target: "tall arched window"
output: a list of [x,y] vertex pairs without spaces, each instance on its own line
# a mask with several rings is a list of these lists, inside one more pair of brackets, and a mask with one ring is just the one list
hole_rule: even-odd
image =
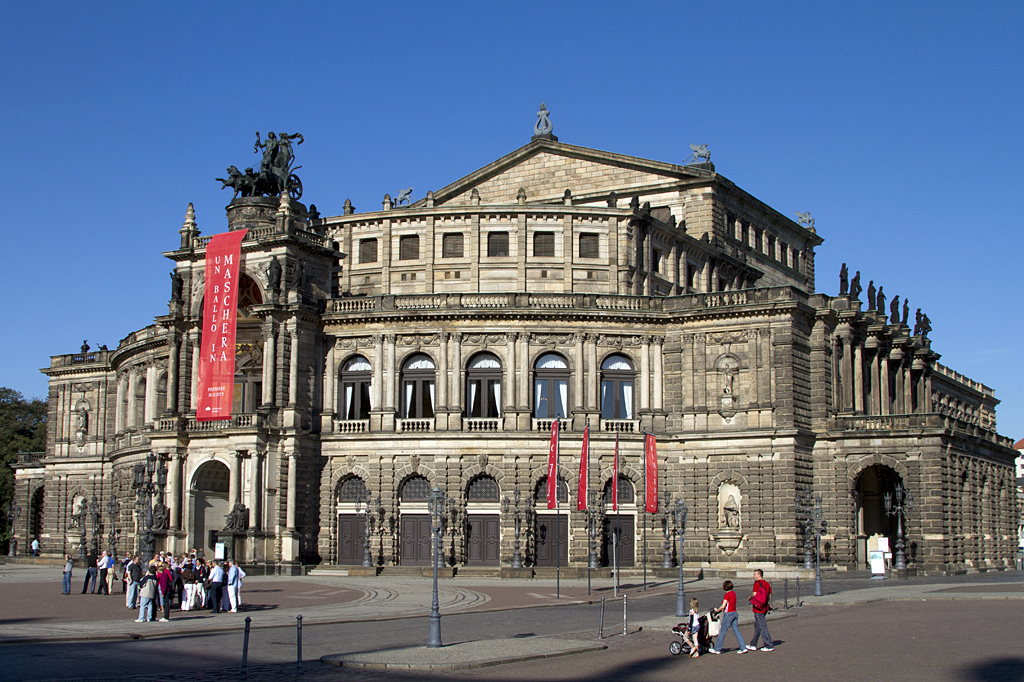
[[498,502],[500,498],[500,494],[498,485],[495,479],[487,475],[481,475],[471,481],[467,489],[467,502]]
[[367,499],[367,489],[363,480],[357,476],[350,476],[343,481],[338,490],[338,501],[344,503],[353,503]]
[[625,357],[621,355],[612,355],[605,359],[601,367],[601,419],[632,419],[634,414],[633,405],[633,389],[635,373],[631,362]]
[[343,366],[340,379],[342,389],[340,411],[342,419],[368,419],[371,407],[370,400],[370,391],[372,375],[372,368],[369,362],[362,356],[355,356],[346,362]]
[[[547,504],[548,480],[548,476],[543,476],[538,482],[535,491],[535,501],[538,506]],[[564,480],[559,478],[557,488],[557,499],[560,504],[567,503],[569,498],[568,487]]]
[[467,387],[466,392],[467,405],[466,409],[468,418],[497,418],[501,416],[501,393],[502,371],[501,364],[497,357],[489,353],[480,353],[472,358],[467,367],[466,374]]
[[431,491],[431,487],[428,481],[425,477],[416,475],[411,477],[404,482],[401,488],[400,499],[403,502],[424,502]]
[[403,366],[401,379],[402,393],[402,414],[404,418],[430,418],[434,417],[435,391],[435,366],[430,357],[422,353],[417,353],[408,359]]
[[539,419],[556,418],[562,419],[567,417],[569,404],[569,371],[567,363],[562,356],[552,353],[547,353],[539,358],[535,365],[534,388],[534,416]]
[[[618,505],[630,505],[635,504],[635,491],[632,482],[620,475],[618,478]],[[605,505],[612,505],[613,501],[612,489],[613,485],[612,483],[613,479],[609,479],[604,486],[602,500]]]

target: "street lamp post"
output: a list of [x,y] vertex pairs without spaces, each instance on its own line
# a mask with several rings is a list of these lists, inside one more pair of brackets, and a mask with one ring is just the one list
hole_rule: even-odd
[[902,485],[897,485],[895,489],[895,505],[893,501],[893,494],[888,492],[883,495],[887,515],[896,517],[898,523],[896,549],[896,567],[897,575],[907,576],[907,570],[903,519],[906,511],[912,508],[913,502],[913,494],[909,491],[904,492]]
[[813,495],[808,491],[798,496],[796,506],[798,517],[803,526],[804,546],[804,568],[810,570],[814,565],[813,561],[814,545],[814,535],[812,529],[812,521],[810,512],[813,508]]
[[514,490],[514,504],[507,495],[503,501],[503,510],[507,514],[511,511],[513,515],[514,525],[514,535],[513,550],[511,566],[512,569],[523,569],[523,564],[520,537],[524,511],[522,503],[520,491],[517,486]]
[[[460,524],[465,522],[465,516],[459,508],[455,498],[448,498],[448,502],[446,522],[451,539],[451,550],[450,559],[452,567],[457,563],[456,548],[456,536],[460,528]],[[441,563],[444,564],[443,547],[442,552]]]
[[446,501],[446,494],[435,484],[432,491],[428,496],[427,500],[434,545],[432,554],[433,574],[433,587],[432,602],[429,620],[429,630],[427,646],[432,648],[443,647],[440,632],[440,620],[437,577],[438,573],[438,547],[440,543],[440,532],[443,524]]
[[[17,542],[15,538],[16,524],[17,518],[20,516],[21,510],[20,506],[15,504],[12,501],[8,503],[7,512],[7,516],[10,523],[10,529],[9,548],[8,557],[14,557],[17,553]],[[27,537],[26,542],[31,542]]]
[[820,495],[814,497],[814,504],[810,506],[811,497],[809,493],[803,503],[803,511],[805,515],[805,530],[814,537],[815,592],[813,596],[822,596],[821,573],[821,561],[820,540],[825,527],[824,514]]
[[89,513],[92,523],[92,534],[91,547],[93,554],[99,555],[100,522],[101,520],[101,509],[95,497],[89,504]]
[[593,490],[588,490],[588,502],[587,517],[588,515],[589,548],[588,567],[592,570],[599,569],[597,538],[603,512],[599,491]]
[[[163,463],[157,469],[157,458],[155,454],[150,452],[146,459],[145,464],[138,464],[133,467],[134,478],[132,486],[136,493],[136,504],[138,511],[138,515],[142,529],[140,540],[142,560],[145,565],[152,559],[156,552],[155,541],[153,506],[153,495],[159,492],[159,502],[163,506],[164,498],[164,489],[166,485],[168,470]],[[156,483],[152,480],[155,473],[157,477]]]
[[116,561],[116,546],[118,538],[117,523],[119,517],[120,505],[116,499],[112,496],[108,501],[107,510],[110,521],[110,530],[108,534],[108,539],[109,553],[112,560]]
[[678,580],[676,617],[685,617],[688,612],[686,604],[683,569],[684,563],[684,556],[683,539],[685,531],[685,525],[688,512],[688,507],[682,499],[676,501],[672,510],[672,515],[675,521],[679,544],[678,551],[679,578]]
[[674,510],[667,509],[662,516],[664,540],[663,541],[663,555],[661,568],[666,569],[672,568],[672,543],[671,539],[672,533],[672,518],[674,514]]
[[80,532],[79,545],[79,560],[85,560],[86,556],[87,534],[87,528],[88,498],[83,498],[80,503],[78,511],[71,514],[71,518],[74,525],[79,528]]

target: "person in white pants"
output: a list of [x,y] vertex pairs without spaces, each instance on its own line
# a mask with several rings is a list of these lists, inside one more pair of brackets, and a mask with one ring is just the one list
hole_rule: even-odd
[[240,595],[241,583],[246,574],[236,563],[232,561],[228,570],[228,580],[227,593],[231,612],[236,613],[241,602]]

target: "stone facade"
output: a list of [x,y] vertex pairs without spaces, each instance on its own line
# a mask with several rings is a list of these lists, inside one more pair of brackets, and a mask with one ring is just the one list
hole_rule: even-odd
[[[514,515],[502,502],[518,493],[528,510],[520,538],[527,566],[554,564],[559,534],[569,566],[586,566],[590,544],[585,514],[576,511],[577,460],[588,424],[591,450],[590,488],[600,494],[609,489],[616,447],[620,455],[622,507],[617,516],[600,500],[598,560],[609,563],[608,529],[622,527],[621,565],[662,564],[665,516],[641,514],[643,432],[657,435],[662,511],[678,498],[690,505],[682,558],[688,566],[724,570],[794,566],[804,559],[804,536],[795,501],[803,494],[820,495],[827,523],[822,559],[841,568],[865,567],[868,547],[881,536],[895,543],[897,521],[885,513],[884,497],[900,485],[914,496],[905,520],[909,568],[919,572],[954,572],[1011,567],[1016,549],[1014,451],[996,429],[993,391],[939,364],[929,339],[850,298],[815,292],[814,250],[823,240],[735,186],[707,163],[681,167],[539,139],[411,205],[396,207],[387,196],[380,211],[322,218],[289,199],[237,198],[228,207],[228,230],[243,229],[234,412],[226,422],[195,421],[205,245],[190,207],[171,258],[184,287],[153,325],[130,334],[113,350],[54,356],[50,368],[50,429],[46,457],[18,464],[18,498],[37,517],[45,554],[77,551],[82,531],[71,519],[82,499],[99,500],[102,513],[86,529],[107,538],[113,523],[121,547],[136,546],[138,523],[132,468],[154,452],[167,468],[168,526],[157,533],[163,549],[211,548],[229,508],[241,502],[249,516],[233,547],[248,563],[285,567],[299,563],[362,563],[367,516],[359,492],[370,491],[371,562],[380,566],[425,564],[425,491],[437,484],[451,497],[444,558],[455,566],[508,566],[513,554]],[[545,507],[548,437],[555,418],[561,420],[561,475],[569,492],[556,519]],[[110,498],[121,504],[115,517],[106,512]]]

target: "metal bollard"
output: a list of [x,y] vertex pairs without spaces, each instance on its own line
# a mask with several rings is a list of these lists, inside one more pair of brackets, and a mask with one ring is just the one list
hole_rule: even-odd
[[784,608],[788,610],[789,609],[788,600],[788,577],[784,581]]
[[251,617],[246,616],[245,621],[243,646],[242,661],[240,675],[240,679],[245,680],[247,673],[247,655],[251,621]]
[[797,607],[801,606],[800,593],[800,579],[798,576],[796,579],[796,605]]
[[606,598],[602,596],[601,601],[600,621],[599,628],[599,639],[603,639],[603,630],[605,610]]
[[302,670],[302,621],[303,617],[301,614],[297,616],[297,670],[301,672]]
[[628,636],[627,621],[627,595],[623,594],[623,636]]

